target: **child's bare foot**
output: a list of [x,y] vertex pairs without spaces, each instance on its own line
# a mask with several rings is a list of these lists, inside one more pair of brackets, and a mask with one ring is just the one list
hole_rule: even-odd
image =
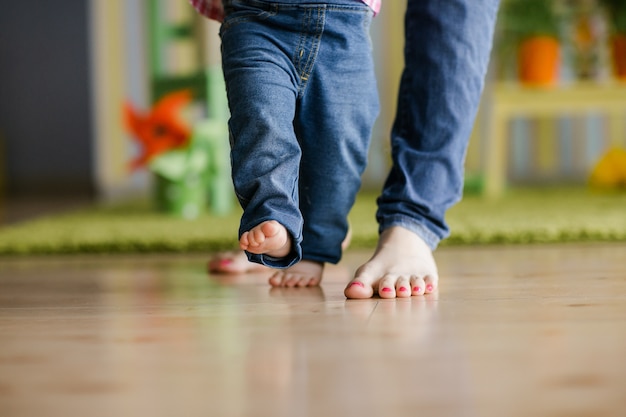
[[[249,261],[244,251],[231,251],[229,252],[221,252],[214,255],[208,262],[208,271],[214,273],[223,273],[240,274],[251,272],[257,272],[264,271],[268,269],[266,266]],[[341,245],[344,251],[350,245],[352,234],[351,227]]]
[[[303,260],[298,263],[284,270],[277,271],[270,277],[269,282],[272,287],[312,287],[319,286],[323,275],[324,263],[320,262]],[[350,227],[341,245],[343,251],[351,244],[352,233]]]
[[376,294],[383,298],[409,297],[413,295],[420,295],[433,292],[437,289],[438,279],[437,267],[430,249],[418,235],[401,227],[394,226],[383,231],[379,239],[378,246],[372,258],[358,269],[353,280],[349,283],[344,292],[346,298],[370,298]]
[[273,287],[309,287],[318,286],[321,281],[323,272],[324,264],[320,262],[304,260],[286,269],[277,271],[269,278],[269,284]]
[[261,223],[253,228],[249,231],[243,233],[239,241],[240,248],[254,254],[264,254],[276,258],[282,258],[287,256],[291,250],[291,240],[286,228],[275,220],[270,220]]
[[209,272],[216,273],[242,274],[243,273],[265,271],[269,267],[249,261],[244,251],[234,251],[232,252],[221,252],[212,257],[208,263]]

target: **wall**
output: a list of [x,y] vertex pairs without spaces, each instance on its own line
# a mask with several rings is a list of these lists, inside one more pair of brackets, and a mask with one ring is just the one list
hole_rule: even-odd
[[3,2],[0,14],[0,135],[5,143],[4,161],[0,162],[9,195],[52,193],[90,194],[93,189],[91,169],[92,161],[90,134],[91,125],[87,20],[87,2],[80,0],[46,1],[19,1]]

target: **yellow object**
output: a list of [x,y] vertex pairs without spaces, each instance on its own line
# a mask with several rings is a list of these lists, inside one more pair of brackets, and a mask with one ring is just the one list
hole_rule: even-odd
[[626,188],[626,150],[618,148],[613,148],[606,153],[598,162],[592,171],[589,182],[592,187],[601,188]]

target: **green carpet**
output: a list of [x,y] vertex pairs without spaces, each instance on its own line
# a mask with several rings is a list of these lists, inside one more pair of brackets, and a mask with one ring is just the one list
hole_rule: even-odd
[[[35,254],[184,252],[214,251],[234,248],[239,215],[238,211],[226,217],[216,217],[206,214],[193,221],[178,219],[153,211],[146,201],[112,207],[103,206],[33,220],[0,228],[0,255]],[[596,193],[584,188],[544,189],[515,189],[499,200],[489,201],[477,196],[468,195],[449,212],[448,219],[453,234],[441,245],[476,244],[501,244],[606,241],[626,241],[626,193]],[[377,240],[377,226],[374,219],[375,205],[375,193],[361,193],[349,218],[353,227],[353,248],[372,248]]]

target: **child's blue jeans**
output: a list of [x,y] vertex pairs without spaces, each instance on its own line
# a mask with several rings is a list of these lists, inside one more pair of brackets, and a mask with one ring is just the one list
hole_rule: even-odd
[[232,176],[237,196],[244,210],[241,221],[239,235],[266,220],[276,220],[286,228],[293,240],[293,253],[284,259],[247,253],[251,261],[279,268],[291,266],[301,259],[336,263],[341,258],[341,244],[348,230],[347,215],[354,202],[366,163],[371,131],[379,109],[369,30],[372,13],[366,5],[356,0],[335,0],[324,3],[314,1],[284,0],[279,2],[252,0],[225,0],[225,19],[221,27],[222,61],[231,116],[229,123],[231,146]]

